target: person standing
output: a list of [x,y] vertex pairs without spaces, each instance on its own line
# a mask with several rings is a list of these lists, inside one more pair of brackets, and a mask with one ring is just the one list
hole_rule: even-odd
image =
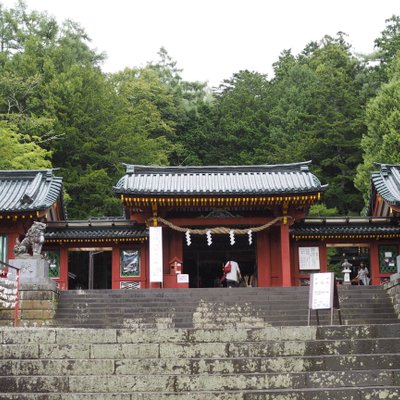
[[[235,261],[228,261],[225,265],[224,270],[225,268],[226,280],[226,286],[229,287],[238,287],[241,280],[242,279],[240,269],[238,263]],[[229,266],[230,263],[230,268]]]
[[369,271],[368,269],[362,261],[360,264],[360,269],[358,274],[359,276],[360,281],[361,279],[362,284],[366,286],[369,285],[370,281],[369,275]]

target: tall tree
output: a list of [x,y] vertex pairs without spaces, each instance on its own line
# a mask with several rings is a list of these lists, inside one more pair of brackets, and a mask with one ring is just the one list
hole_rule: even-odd
[[360,209],[362,202],[361,196],[353,183],[355,169],[361,159],[360,141],[365,129],[363,122],[364,114],[364,103],[359,95],[363,84],[361,77],[363,70],[362,64],[351,53],[351,48],[344,40],[343,34],[338,34],[338,38],[325,37],[319,43],[313,42],[307,45],[301,54],[294,58],[289,52],[284,52],[279,60],[275,65],[276,75],[272,83],[273,103],[271,115],[270,132],[271,142],[277,144],[276,148],[277,160],[312,160],[314,171],[329,187],[324,197],[326,204],[329,208],[337,208],[340,213],[353,213]]
[[384,30],[381,32],[381,36],[375,39],[375,44],[376,52],[370,57],[379,63],[377,68],[382,82],[387,82],[388,78],[388,69],[393,61],[395,60],[400,50],[400,16],[393,15],[393,16],[385,21],[386,25]]
[[115,131],[114,142],[120,150],[121,162],[168,164],[168,157],[174,147],[173,143],[175,139],[175,123],[176,107],[173,98],[166,85],[162,83],[157,72],[149,68],[141,69],[127,69],[113,76],[111,80],[116,92],[119,109],[115,123],[111,128]]
[[376,97],[370,101],[367,107],[366,120],[368,129],[362,140],[363,158],[363,163],[358,166],[355,182],[357,187],[363,192],[366,203],[369,195],[370,172],[376,169],[375,162],[382,163],[400,163],[400,61],[400,53],[393,62],[389,74],[389,82],[383,85],[380,91]]
[[23,135],[18,133],[8,124],[4,122],[0,122],[0,169],[36,169],[51,168],[51,163],[49,159],[51,154],[47,151],[43,149],[34,142],[31,139],[28,135]]
[[361,160],[361,137],[365,133],[364,116],[364,106],[359,95],[363,85],[358,79],[362,69],[360,62],[352,56],[349,45],[343,40],[343,36],[339,35],[337,39],[326,37],[318,48],[313,51],[306,61],[314,71],[318,81],[314,94],[315,116],[310,134],[305,138],[305,157],[313,159],[320,176],[328,181],[329,187],[324,197],[328,207],[335,207],[342,213],[350,213],[359,211],[362,207],[362,197],[354,186],[355,169]]
[[256,163],[260,161],[267,162],[260,150],[267,141],[269,120],[268,116],[269,104],[269,83],[266,76],[259,73],[247,71],[241,71],[222,83],[215,94],[214,109],[207,113],[215,120],[206,134],[201,151],[204,156],[203,162],[207,164],[224,165],[235,165]]
[[206,91],[206,83],[185,81],[181,76],[182,70],[177,67],[177,62],[170,56],[165,48],[161,48],[158,54],[160,60],[148,64],[148,68],[157,72],[159,78],[165,89],[171,97],[174,105],[174,113],[169,113],[169,118],[174,121],[174,135],[170,137],[174,145],[174,149],[170,153],[169,158],[169,162],[175,165],[188,164],[197,164],[201,162],[197,154],[197,134],[203,131],[201,124],[206,122],[205,117],[208,113],[208,108],[212,106],[210,101],[211,95]]
[[309,65],[302,63],[289,52],[284,52],[277,63],[274,64],[275,76],[272,81],[271,92],[270,131],[270,143],[264,147],[264,152],[271,154],[270,158],[272,162],[277,163],[300,161],[304,161],[306,156],[307,149],[305,147],[306,139],[313,131],[313,125],[316,119],[315,108],[315,93],[317,90],[319,82],[315,73]]

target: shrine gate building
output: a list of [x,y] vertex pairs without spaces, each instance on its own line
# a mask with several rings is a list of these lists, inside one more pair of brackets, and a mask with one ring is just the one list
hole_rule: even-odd
[[17,237],[22,237],[35,219],[47,222],[46,240],[43,249],[50,262],[51,275],[61,289],[123,289],[189,287],[218,287],[223,263],[230,259],[237,260],[248,284],[261,287],[307,285],[311,273],[333,270],[339,273],[344,258],[348,259],[355,269],[361,261],[367,264],[371,274],[372,284],[377,285],[388,279],[391,273],[396,272],[396,259],[398,254],[400,195],[399,165],[380,165],[379,170],[371,176],[371,199],[368,217],[309,218],[309,208],[321,199],[326,188],[309,169],[309,162],[272,165],[193,167],[161,167],[126,165],[126,173],[113,188],[124,209],[124,217],[101,218],[79,221],[66,219],[62,194],[62,179],[55,176],[53,170],[25,171],[0,171],[0,225],[1,255],[3,262],[13,257],[13,247]]

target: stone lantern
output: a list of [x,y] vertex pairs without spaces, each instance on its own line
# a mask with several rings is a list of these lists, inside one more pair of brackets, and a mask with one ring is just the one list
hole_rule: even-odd
[[344,277],[343,284],[347,284],[351,285],[351,281],[350,276],[352,264],[347,261],[349,260],[345,259],[342,265],[342,272],[344,275]]

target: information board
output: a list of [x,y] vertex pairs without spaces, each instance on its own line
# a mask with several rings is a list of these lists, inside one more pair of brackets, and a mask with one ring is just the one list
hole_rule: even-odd
[[330,272],[324,273],[315,273],[310,275],[311,280],[310,281],[309,306],[309,308],[313,310],[324,309],[330,309],[334,307],[333,301],[334,299],[334,273]]
[[176,275],[177,277],[177,283],[189,283],[189,274],[178,274]]
[[299,269],[302,270],[320,270],[320,266],[319,247],[315,246],[313,247],[299,247]]
[[163,262],[162,239],[162,227],[149,227],[149,246],[150,276],[150,282],[163,282]]

